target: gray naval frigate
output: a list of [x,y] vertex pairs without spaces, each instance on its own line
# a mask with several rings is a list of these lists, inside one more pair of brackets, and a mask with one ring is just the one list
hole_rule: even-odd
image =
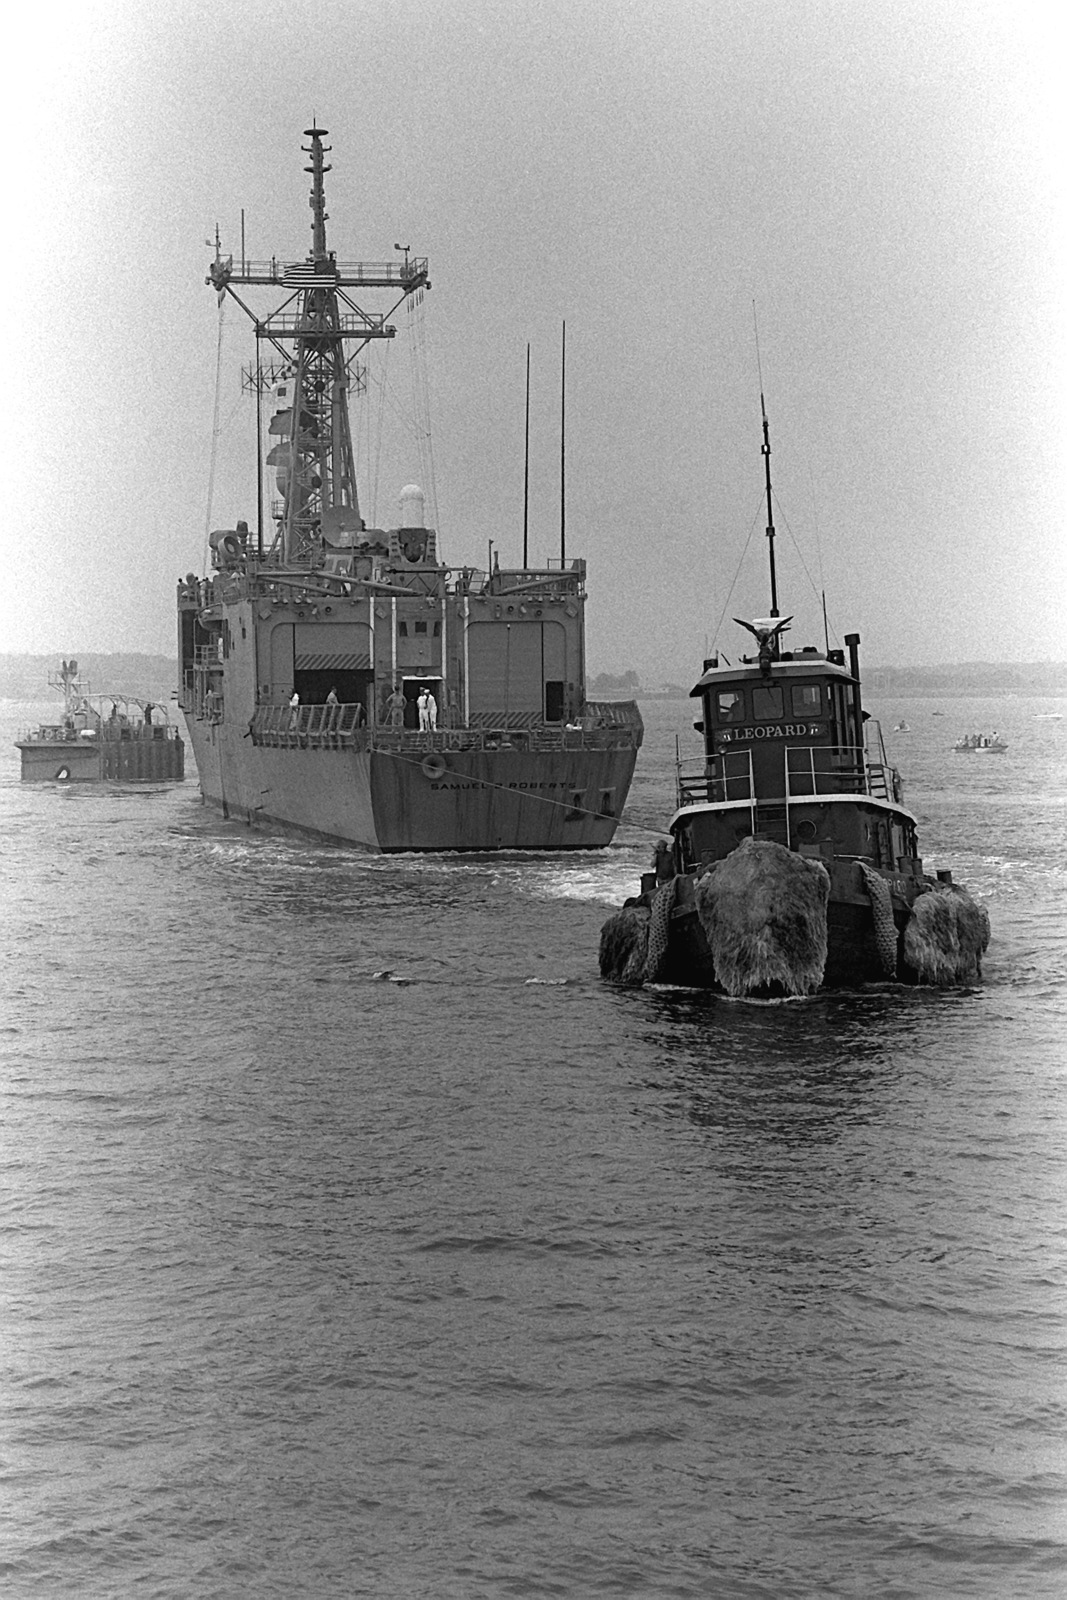
[[[314,126],[305,133],[311,183],[311,252],[302,262],[224,257],[218,239],[207,283],[249,315],[255,330],[256,360],[245,376],[259,416],[256,520],[210,533],[211,576],[188,575],[178,586],[181,700],[203,796],[229,818],[379,851],[585,849],[609,845],[619,823],[643,733],[636,703],[590,702],[585,693],[586,562],[561,555],[542,566],[501,566],[449,568],[440,557],[422,489],[410,482],[400,490],[398,526],[370,528],[361,514],[348,401],[361,350],[396,335],[388,317],[421,301],[430,287],[427,260],[397,245],[395,260],[341,263],[326,245],[324,130]],[[251,292],[273,291],[274,310],[253,311]]]

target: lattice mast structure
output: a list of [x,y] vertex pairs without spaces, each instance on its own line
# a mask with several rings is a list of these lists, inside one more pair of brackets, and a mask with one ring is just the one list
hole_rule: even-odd
[[[275,512],[276,531],[267,559],[285,566],[307,565],[321,549],[323,538],[332,532],[357,533],[365,527],[360,509],[347,396],[359,355],[372,340],[395,338],[396,329],[388,320],[409,297],[430,286],[427,259],[404,252],[404,261],[339,263],[326,242],[325,174],[332,169],[325,163],[327,130],[313,126],[304,132],[310,143],[302,148],[310,160],[311,252],[303,262],[256,262],[223,257],[219,244],[207,281],[220,295],[230,295],[254,324],[257,360],[248,382],[259,398],[266,388],[284,389],[288,402],[275,411],[269,428],[276,441],[266,460],[275,468],[282,499]],[[279,286],[292,291],[279,307],[260,318],[236,292],[234,285]],[[366,308],[353,295],[367,290],[398,290],[398,298],[383,314]],[[260,512],[260,550],[263,518]]]

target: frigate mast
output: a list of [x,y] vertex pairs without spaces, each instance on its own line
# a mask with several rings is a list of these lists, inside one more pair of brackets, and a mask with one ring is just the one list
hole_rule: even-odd
[[[401,262],[339,263],[326,242],[325,173],[332,169],[325,162],[327,131],[314,125],[304,133],[311,143],[302,149],[310,158],[311,253],[302,263],[260,262],[223,258],[219,246],[207,280],[220,295],[227,292],[254,322],[258,359],[245,384],[259,395],[269,389],[277,391],[279,407],[269,425],[275,443],[267,456],[283,498],[274,513],[278,529],[268,558],[287,566],[306,564],[320,552],[324,538],[358,534],[364,526],[360,512],[347,397],[356,358],[372,339],[393,339],[397,329],[386,320],[414,291],[430,287],[427,259],[406,254]],[[277,309],[261,319],[235,292],[234,284],[284,287],[294,291]],[[350,289],[394,289],[400,294],[388,313],[367,311],[348,293]],[[260,355],[264,343],[272,347],[275,357]]]

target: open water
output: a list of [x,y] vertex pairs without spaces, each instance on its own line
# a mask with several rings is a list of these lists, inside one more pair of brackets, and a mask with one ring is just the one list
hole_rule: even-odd
[[[674,731],[691,723],[689,703],[647,703],[648,739],[617,846],[581,857],[369,858],[255,834],[200,807],[196,790],[22,787],[13,733],[51,708],[0,704],[1,971],[6,992],[0,1024],[0,1592],[11,1599],[103,1596],[440,1600],[504,1597],[1061,1597],[1067,1590],[1067,1158],[1067,722],[1034,719],[1066,702],[875,702],[904,771],[929,867],[948,866],[987,903],[994,931],[982,990],[945,993],[886,988],[772,1005],[603,986],[595,967],[599,924],[635,883],[671,810]],[[1006,757],[953,756],[959,734],[996,725],[1011,743]]]

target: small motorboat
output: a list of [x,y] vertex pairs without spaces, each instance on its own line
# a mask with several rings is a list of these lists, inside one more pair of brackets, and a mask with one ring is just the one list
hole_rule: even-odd
[[964,736],[952,746],[954,753],[993,754],[1004,754],[1009,747],[995,729],[992,733],[974,733]]

